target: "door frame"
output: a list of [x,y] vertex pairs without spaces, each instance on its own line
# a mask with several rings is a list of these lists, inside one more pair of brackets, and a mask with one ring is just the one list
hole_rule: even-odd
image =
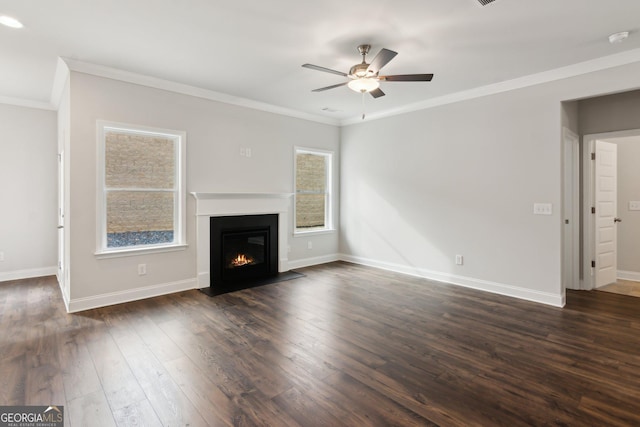
[[576,133],[563,126],[563,232],[563,270],[562,281],[564,289],[583,289],[580,280],[580,186],[580,139]]
[[583,231],[583,289],[588,290],[595,289],[595,269],[591,266],[591,262],[595,259],[595,231],[596,223],[594,215],[591,213],[591,209],[594,205],[595,197],[595,161],[592,160],[591,153],[595,153],[595,140],[602,140],[610,142],[610,140],[627,137],[640,136],[640,129],[630,129],[632,130],[616,131],[584,135],[583,138],[583,182]]

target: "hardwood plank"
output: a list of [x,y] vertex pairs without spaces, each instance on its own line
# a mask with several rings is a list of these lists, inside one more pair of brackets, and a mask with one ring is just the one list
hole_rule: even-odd
[[0,404],[63,404],[68,425],[143,425],[304,426],[435,425],[458,426],[487,425],[640,425],[640,299],[611,293],[567,291],[567,306],[561,309],[351,264],[339,262],[303,269],[306,277],[210,298],[195,290],[69,315],[65,312],[54,277],[3,283],[0,289]]
[[107,333],[91,338],[87,344],[88,349],[103,390],[109,403],[110,408],[115,411],[146,399],[145,393],[137,382],[122,353],[114,341],[111,335]]
[[175,382],[198,410],[201,416],[211,425],[233,425],[233,420],[238,416],[239,410],[229,397],[212,382],[187,356],[179,359],[174,359],[163,364]]
[[147,399],[139,402],[133,403],[125,407],[113,411],[113,414],[117,427],[153,427],[163,425]]
[[207,424],[197,410],[173,380],[165,368],[131,328],[122,327],[117,330],[112,329],[111,333],[131,370],[135,379],[142,389],[152,407],[163,425],[170,426],[206,426]]
[[81,396],[67,402],[66,409],[69,413],[70,426],[115,427],[116,425],[112,413],[105,396],[101,389]]

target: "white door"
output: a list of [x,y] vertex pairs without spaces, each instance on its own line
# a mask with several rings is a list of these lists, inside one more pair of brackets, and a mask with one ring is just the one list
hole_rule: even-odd
[[58,237],[58,263],[57,278],[59,283],[64,290],[65,286],[65,260],[64,229],[64,152],[61,152],[58,156],[58,213],[57,217]]
[[615,282],[617,278],[617,235],[616,231],[617,215],[617,144],[597,140],[595,144],[595,255],[595,284],[596,288]]

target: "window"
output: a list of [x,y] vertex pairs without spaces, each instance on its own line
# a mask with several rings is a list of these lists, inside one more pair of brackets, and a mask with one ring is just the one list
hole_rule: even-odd
[[318,150],[295,148],[295,232],[300,233],[331,230],[333,226],[331,216],[332,208],[331,185],[332,153]]
[[179,132],[99,122],[98,127],[99,162],[98,221],[99,226],[98,253],[104,253],[172,247],[184,244],[184,171],[185,133]]

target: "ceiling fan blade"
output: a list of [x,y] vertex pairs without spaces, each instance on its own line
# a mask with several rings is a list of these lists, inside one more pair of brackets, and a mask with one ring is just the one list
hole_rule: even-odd
[[397,52],[393,51],[383,48],[376,56],[371,62],[367,70],[375,74],[379,72],[379,70],[392,60],[397,54]]
[[311,64],[303,64],[302,67],[307,68],[314,70],[330,73],[346,77],[348,76],[346,73],[331,69]]
[[378,98],[382,96],[385,96],[385,94],[381,89],[377,88],[369,92],[373,98]]
[[379,80],[392,81],[431,81],[434,75],[432,74],[409,74],[405,75],[399,75],[379,76]]
[[348,82],[344,82],[342,83],[341,83],[329,86],[316,89],[312,90],[312,92],[319,92],[324,91],[342,86],[347,85]]

